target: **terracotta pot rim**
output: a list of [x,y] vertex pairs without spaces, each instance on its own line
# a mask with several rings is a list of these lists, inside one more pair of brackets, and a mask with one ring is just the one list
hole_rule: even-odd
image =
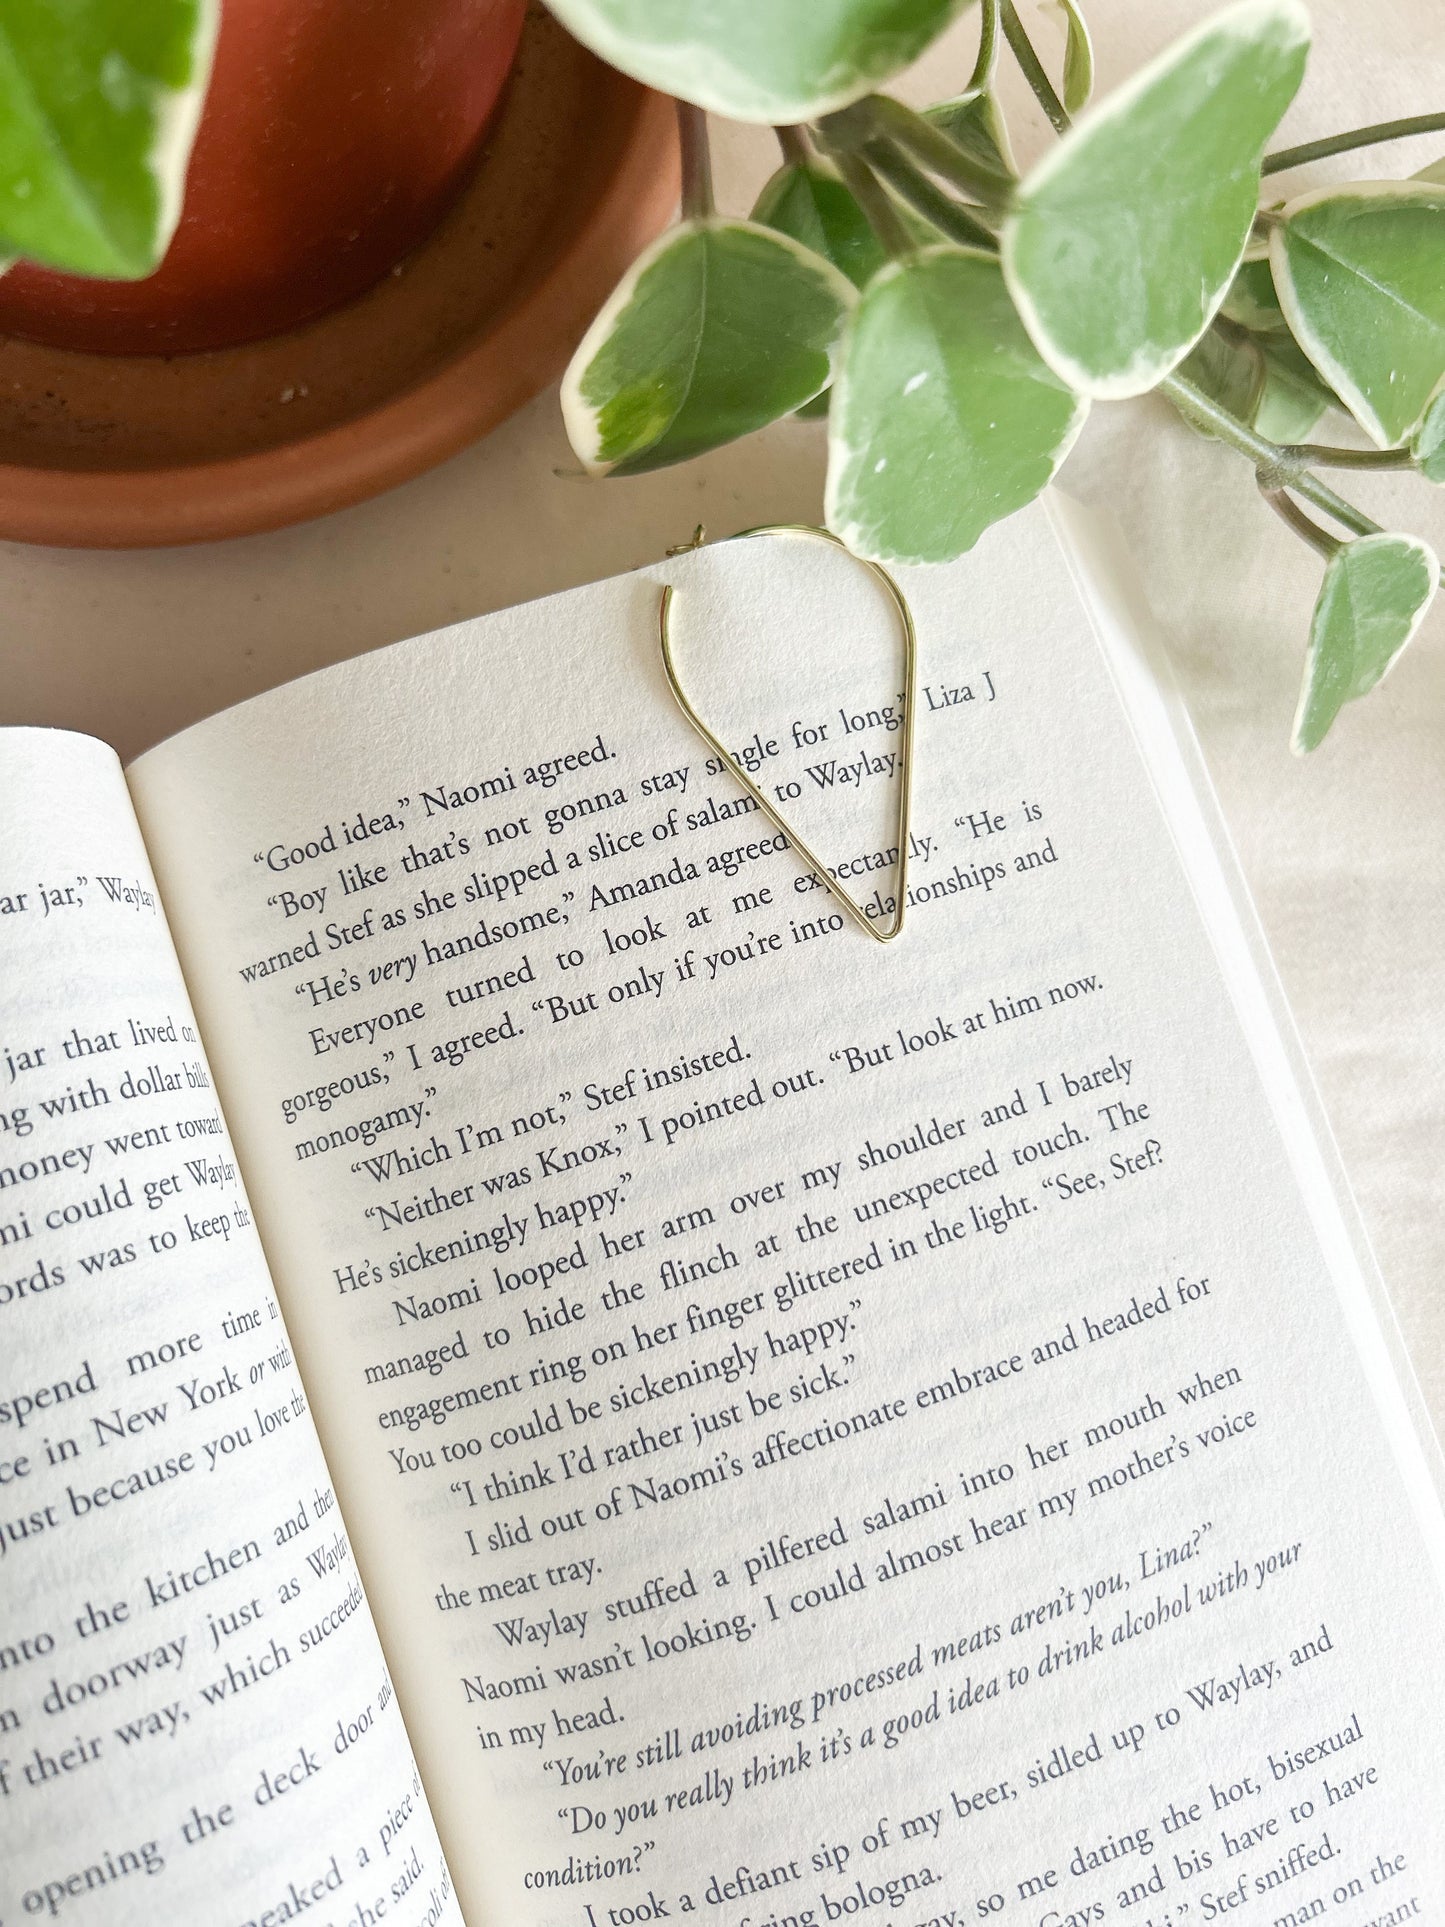
[[65,547],[156,547],[226,538],[278,528],[354,504],[449,458],[492,429],[556,377],[590,318],[631,258],[660,229],[677,202],[677,165],[672,103],[599,66],[618,92],[620,133],[608,175],[589,186],[590,203],[559,255],[488,319],[478,333],[427,374],[349,419],[271,447],[225,458],[151,467],[80,469],[0,463],[0,538]]

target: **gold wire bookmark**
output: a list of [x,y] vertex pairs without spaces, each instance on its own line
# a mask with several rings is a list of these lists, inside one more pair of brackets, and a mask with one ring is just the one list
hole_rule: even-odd
[[[772,535],[791,535],[815,538],[840,549],[881,583],[890,598],[901,622],[904,646],[904,708],[902,758],[897,821],[897,896],[891,927],[881,928],[854,900],[699,715],[683,687],[672,650],[669,618],[675,591],[670,583],[662,589],[659,617],[661,655],[668,682],[682,712],[746,792],[788,841],[861,930],[878,943],[894,942],[902,932],[906,913],[913,771],[916,674],[916,635],[912,614],[904,594],[889,573],[877,563],[855,556],[830,530],[807,524],[774,524],[741,531],[732,541]],[[689,553],[702,545],[705,533],[699,524],[692,541],[669,550],[669,557]]]

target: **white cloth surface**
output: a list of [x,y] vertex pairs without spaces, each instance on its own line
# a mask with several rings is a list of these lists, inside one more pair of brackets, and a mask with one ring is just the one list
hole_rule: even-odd
[[[1186,432],[1161,403],[1098,407],[1064,473],[1065,486],[1120,520],[1169,644],[1437,1428],[1445,1428],[1445,1220],[1439,1208],[1445,1145],[1445,617],[1439,608],[1380,691],[1346,711],[1326,747],[1304,763],[1290,756],[1287,739],[1319,563],[1258,503],[1246,464]],[[628,482],[590,483],[580,476],[549,392],[482,445],[386,497],[305,527],[232,543],[155,553],[83,553],[0,546],[0,721],[57,723],[107,736],[126,756],[229,702],[368,647],[651,560],[703,521],[715,536],[762,521],[820,519],[823,431],[790,421],[684,468]],[[1445,23],[1436,0],[1314,0],[1315,52],[1283,137],[1292,140],[1445,105]],[[1195,0],[1096,0],[1088,9],[1106,87],[1211,9]],[[1445,550],[1445,495],[1397,478],[1369,479],[1351,491],[1384,520],[1395,516]],[[777,157],[765,131],[719,130],[719,195],[740,212]],[[1316,167],[1287,184],[1351,173],[1404,174],[1445,152],[1442,136]],[[915,99],[955,90],[969,69],[973,26],[965,20],[906,84]],[[1047,135],[1016,88],[1018,150],[1036,152]],[[1060,27],[1029,8],[1043,44],[1058,48]]]

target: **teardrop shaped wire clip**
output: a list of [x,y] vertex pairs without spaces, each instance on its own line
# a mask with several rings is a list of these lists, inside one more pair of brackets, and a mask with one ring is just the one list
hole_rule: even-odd
[[[905,921],[912,802],[916,676],[916,631],[909,604],[894,578],[879,564],[854,555],[835,534],[819,526],[802,524],[770,524],[742,531],[729,541],[779,535],[811,537],[836,547],[867,571],[884,587],[900,620],[904,646],[904,709],[902,754],[897,823],[897,902],[890,927],[883,928],[865,913],[700,716],[683,687],[671,645],[670,617],[675,592],[671,583],[663,587],[659,611],[661,657],[669,685],[682,712],[736,780],[793,847],[860,929],[878,943],[889,943],[900,937]],[[699,524],[692,541],[669,550],[669,557],[688,553],[703,545],[704,530]]]

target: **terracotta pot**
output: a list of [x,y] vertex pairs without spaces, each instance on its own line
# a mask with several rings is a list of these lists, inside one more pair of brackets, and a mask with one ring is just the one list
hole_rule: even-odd
[[189,170],[182,217],[164,261],[153,276],[138,282],[103,281],[20,265],[0,280],[0,330],[60,347],[115,354],[172,353],[221,347],[278,334],[350,300],[377,281],[432,229],[465,180],[513,60],[525,12],[525,0],[224,0],[212,76]]
[[0,538],[76,546],[145,546],[207,540],[273,528],[362,500],[450,456],[487,432],[559,374],[588,323],[630,263],[672,215],[679,186],[673,105],[606,66],[568,37],[543,7],[531,7],[513,74],[471,176],[432,234],[389,274],[355,299],[284,334],[232,347],[175,356],[89,354],[0,335]]

